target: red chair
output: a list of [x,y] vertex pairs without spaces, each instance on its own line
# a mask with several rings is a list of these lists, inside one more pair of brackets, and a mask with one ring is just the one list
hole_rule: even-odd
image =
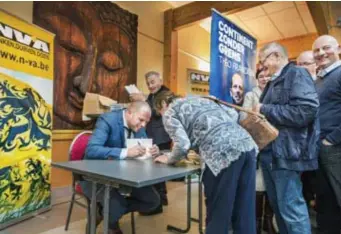
[[[78,204],[78,205],[87,209],[87,219],[89,222],[90,218],[90,200],[85,196],[79,183],[79,179],[80,179],[77,175],[73,173],[72,178],[72,195],[66,221],[65,230],[66,232],[68,229],[70,220],[74,203]],[[83,160],[85,153],[86,147],[89,141],[92,134],[92,131],[84,131],[80,133],[79,133],[73,140],[70,146],[69,151],[69,161],[72,161]],[[131,212],[131,222],[132,234],[135,234],[135,225],[134,212]],[[87,205],[85,205],[77,200],[75,199],[76,195],[80,196],[86,200]],[[86,233],[90,232],[86,229]]]
[[[90,203],[89,199],[85,196],[79,183],[79,177],[73,173],[72,178],[72,195],[66,221],[65,230],[66,232],[68,229],[70,220],[74,203],[75,203],[80,206],[87,209],[88,221],[90,217],[89,216],[90,212],[89,211]],[[69,161],[74,161],[83,160],[85,153],[86,147],[91,136],[92,132],[90,131],[84,131],[80,133],[73,139],[73,140],[70,146],[69,151]],[[79,196],[86,200],[87,205],[85,205],[77,200],[75,199],[77,194]]]

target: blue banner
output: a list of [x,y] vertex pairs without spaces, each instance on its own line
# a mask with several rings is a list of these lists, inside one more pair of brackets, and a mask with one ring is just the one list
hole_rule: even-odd
[[257,40],[217,12],[213,9],[212,13],[211,36],[210,76],[210,94],[215,96],[220,99],[239,105],[242,105],[245,94],[253,88],[256,84],[255,74],[256,60],[256,54]]

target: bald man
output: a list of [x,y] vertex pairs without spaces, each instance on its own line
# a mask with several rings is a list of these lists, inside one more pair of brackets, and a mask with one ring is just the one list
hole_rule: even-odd
[[303,67],[307,69],[311,76],[312,76],[313,80],[316,80],[316,67],[317,69],[316,63],[314,59],[313,52],[311,51],[304,51],[298,56],[297,61],[297,65]]
[[239,73],[235,73],[232,77],[232,84],[230,90],[230,94],[233,100],[233,103],[241,106],[243,104],[244,94],[244,82],[243,78]]
[[[126,140],[129,138],[148,138],[144,128],[149,121],[151,116],[151,110],[147,102],[133,102],[127,109],[120,109],[101,115],[98,119],[91,138],[86,148],[85,159],[104,160],[116,159],[121,160],[136,158],[145,154],[146,149],[139,145],[129,148],[126,147]],[[132,188],[131,194],[128,199],[121,195],[117,189],[113,188],[110,193],[109,216],[109,234],[121,234],[122,232],[119,227],[118,222],[121,217],[125,214],[132,211],[149,212],[159,206],[160,202],[160,197],[152,186],[140,188]],[[82,181],[81,186],[85,195],[91,200],[91,182],[86,181]],[[103,207],[104,197],[103,185],[99,185],[97,198]],[[155,145],[150,149],[150,153],[154,156],[159,154],[158,147]]]
[[341,170],[341,80],[341,62],[339,56],[341,50],[338,41],[333,37],[329,35],[323,35],[316,39],[312,47],[315,60],[319,68],[318,79],[316,83],[316,87],[319,95],[320,105],[319,118],[320,116],[321,131],[320,138],[322,142],[319,157],[319,165],[320,169],[317,175],[317,195],[316,199],[317,209],[317,221],[319,233],[340,234],[341,224]]

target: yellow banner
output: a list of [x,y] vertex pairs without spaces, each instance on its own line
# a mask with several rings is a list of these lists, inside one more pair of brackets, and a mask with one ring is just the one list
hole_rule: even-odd
[[29,74],[42,77],[49,79],[53,79],[53,68],[54,60],[53,62],[54,47],[53,45],[54,35],[43,29],[17,18],[0,10],[0,65],[3,67],[23,72]]
[[27,217],[51,206],[51,193],[50,184],[52,141],[52,114],[53,92],[53,49],[54,35],[44,30],[0,10],[0,183],[0,230],[7,226],[7,223],[13,223],[23,217]]
[[208,72],[192,69],[187,69],[188,89],[188,94],[203,95],[208,95],[209,93],[209,74]]

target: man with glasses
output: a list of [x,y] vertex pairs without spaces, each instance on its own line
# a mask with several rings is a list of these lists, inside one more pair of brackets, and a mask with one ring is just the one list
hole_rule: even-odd
[[263,149],[260,153],[260,161],[263,172],[266,190],[272,207],[275,213],[280,234],[310,234],[311,230],[310,221],[307,206],[302,194],[302,187],[300,175],[303,171],[314,170],[318,168],[318,162],[317,158],[319,135],[319,123],[317,117],[319,105],[318,97],[313,82],[307,70],[296,66],[288,61],[288,55],[286,49],[278,43],[270,43],[261,48],[259,55],[259,59],[261,68],[266,76],[270,76],[271,80],[266,87],[260,99],[260,104],[256,105],[253,109],[264,115],[270,123],[274,125],[279,131],[279,135],[276,140]]
[[320,110],[319,114],[321,126],[321,133],[320,138],[322,142],[319,157],[319,169],[317,173],[317,183],[316,200],[318,232],[320,234],[324,233],[333,234],[340,234],[341,226],[341,174],[341,96],[341,62],[339,57],[340,51],[340,45],[334,37],[328,35],[324,35],[316,39],[312,47],[315,60],[319,68],[318,79],[316,83],[317,91],[319,95],[320,105]]
[[317,67],[314,59],[313,52],[311,51],[304,51],[298,56],[297,61],[297,65],[302,67],[306,68],[311,75],[314,81],[316,80],[316,71]]

